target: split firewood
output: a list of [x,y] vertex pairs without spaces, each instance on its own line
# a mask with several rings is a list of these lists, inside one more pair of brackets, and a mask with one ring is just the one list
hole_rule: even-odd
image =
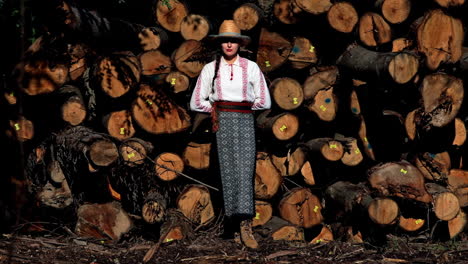
[[283,181],[282,175],[281,175],[279,170],[275,166],[272,161],[272,157],[264,152],[258,152],[256,159],[255,184],[255,197],[259,199],[269,199],[273,197],[277,192]]
[[309,189],[305,188],[298,187],[291,190],[283,197],[279,204],[279,209],[281,217],[286,220],[294,224],[302,227],[307,228],[320,224],[323,220],[323,217],[321,213],[322,206],[318,197],[313,194]]
[[303,176],[304,180],[305,183],[309,185],[315,185],[315,178],[313,172],[313,170],[309,161],[306,161],[302,167],[301,170],[301,175]]
[[453,141],[453,145],[457,146],[461,146],[465,143],[467,136],[467,132],[466,127],[463,121],[459,118],[455,118],[455,136]]
[[392,38],[392,33],[390,27],[383,17],[376,13],[368,12],[361,16],[359,22],[359,37],[362,42],[367,46],[373,47],[381,45],[390,42]]

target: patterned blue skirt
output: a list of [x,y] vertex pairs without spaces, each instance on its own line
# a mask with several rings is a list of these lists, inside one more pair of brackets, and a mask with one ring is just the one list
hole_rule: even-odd
[[254,116],[250,113],[228,112],[218,111],[219,129],[216,134],[218,155],[223,191],[224,204],[226,216],[255,216],[254,189],[254,174],[256,158]]

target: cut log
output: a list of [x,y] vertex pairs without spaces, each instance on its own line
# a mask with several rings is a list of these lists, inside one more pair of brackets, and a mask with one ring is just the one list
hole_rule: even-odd
[[344,153],[344,149],[342,144],[338,141],[334,140],[331,138],[315,138],[317,139],[312,139],[305,143],[302,143],[301,146],[305,147],[308,152],[313,152],[320,153],[323,158],[330,161],[335,161],[339,160],[343,157]]
[[240,5],[234,12],[233,15],[233,19],[238,27],[242,30],[250,30],[255,27],[258,23],[260,21],[263,19],[263,12],[259,7],[254,4],[250,3]]
[[172,87],[172,92],[177,93],[183,92],[188,90],[190,84],[190,80],[189,79],[186,75],[181,72],[177,71],[173,71],[175,72],[170,72],[166,77],[165,81]]
[[87,45],[83,43],[76,43],[68,45],[68,53],[70,57],[69,76],[71,80],[75,81],[82,77],[85,71],[88,69],[89,59],[90,56],[95,55],[95,52]]
[[413,48],[414,43],[413,43],[414,41],[410,39],[404,38],[397,38],[392,41],[392,52],[401,52],[407,49],[411,49],[412,46]]
[[440,9],[430,10],[425,16],[423,20],[417,29],[417,33],[418,51],[426,55],[426,66],[431,70],[437,69],[441,63],[457,63],[462,54],[463,37],[464,37],[463,25],[461,21],[446,14]]
[[387,22],[379,14],[368,12],[361,16],[359,22],[359,37],[362,42],[367,46],[372,47],[378,46],[390,42],[392,39],[392,34],[391,29]]
[[419,219],[411,218],[405,218],[404,216],[400,215],[399,222],[399,227],[404,230],[409,232],[413,232],[419,230],[424,226],[425,222],[425,220],[423,219],[417,218]]
[[306,162],[305,162],[301,169],[301,173],[304,179],[304,182],[309,185],[315,185],[315,179],[312,168],[309,161],[308,161]]
[[342,158],[341,159],[342,163],[348,166],[355,166],[361,163],[363,159],[363,156],[357,144],[357,140],[353,138],[348,138],[348,139],[345,144],[345,151]]
[[180,32],[181,28],[181,23],[183,19],[187,16],[188,12],[187,8],[181,1],[175,0],[159,0],[156,2],[155,15],[158,23],[162,26],[167,30],[173,32]]
[[352,244],[357,244],[364,243],[364,240],[362,235],[360,231],[355,232],[352,227],[349,227],[347,230],[347,242],[354,243]]
[[451,169],[448,175],[448,189],[452,191],[458,198],[461,207],[467,207],[468,205],[468,171],[464,170],[456,169]]
[[317,0],[313,1],[307,0],[294,0],[295,3],[303,10],[309,13],[314,14],[316,15],[321,14],[326,12],[331,8],[332,4],[330,0]]
[[311,76],[307,77],[303,85],[304,97],[305,100],[310,100],[314,98],[320,90],[328,89],[336,84],[339,73],[337,66],[333,66],[324,69],[315,73],[311,74]]
[[37,193],[37,198],[43,205],[58,209],[62,209],[67,207],[72,204],[73,200],[72,194],[63,172],[58,161],[52,160],[47,167],[47,172],[50,178],[45,185],[40,187]]
[[414,164],[421,172],[426,179],[434,181],[441,181],[447,179],[451,165],[451,161],[448,152],[432,153],[425,152],[418,154]]
[[292,138],[297,134],[299,127],[299,120],[297,116],[291,113],[284,112],[274,116],[268,116],[273,112],[270,110],[266,110],[259,115],[256,120],[257,122],[257,127],[259,128],[268,135],[273,135],[275,139],[282,140],[288,140]]
[[61,113],[61,118],[67,123],[73,126],[79,125],[83,122],[85,118],[87,113],[86,109],[85,104],[81,95],[81,93],[78,87],[70,85],[65,85],[59,89],[58,93],[59,99],[58,101],[63,103],[62,104],[60,109]]
[[179,210],[175,209],[169,209],[168,212],[166,221],[162,225],[160,231],[160,240],[163,243],[168,243],[175,240],[181,240],[188,237],[189,239],[193,235],[192,233],[193,231],[191,227],[190,223],[187,219]]
[[316,50],[312,44],[309,39],[302,37],[294,37],[294,45],[288,59],[292,68],[297,69],[302,69],[318,61]]
[[197,41],[201,40],[207,36],[210,30],[210,23],[206,17],[196,14],[191,14],[184,17],[181,22],[180,28],[180,32],[182,36],[185,40],[197,40]]
[[141,64],[141,74],[147,76],[169,73],[171,71],[172,65],[171,59],[158,50],[150,50],[142,53],[138,56],[139,60]]
[[416,136],[416,132],[417,130],[415,121],[415,117],[416,113],[420,111],[420,109],[416,109],[408,113],[405,119],[405,130],[407,135],[410,140],[415,140]]
[[131,112],[127,110],[122,110],[120,111],[115,111],[108,114],[103,117],[103,122],[109,135],[116,139],[121,140],[127,139],[133,137],[136,131],[133,125],[132,119]]
[[253,227],[258,226],[264,225],[266,223],[271,219],[273,214],[273,210],[271,204],[267,202],[258,200],[256,200],[255,203],[255,208],[256,214],[254,218],[253,216],[252,225]]
[[278,217],[274,216],[269,221],[260,228],[259,233],[265,236],[270,236],[274,240],[297,241],[304,241],[305,238],[303,229],[284,220]]
[[92,78],[94,81],[96,86],[100,88],[103,92],[112,98],[116,98],[120,97],[137,87],[140,80],[141,67],[138,58],[130,52],[124,52],[122,53],[115,53],[111,55],[100,58],[96,63],[92,72]]
[[133,117],[137,124],[146,131],[153,134],[175,133],[187,129],[190,125],[190,118],[186,111],[172,102],[162,91],[153,89],[152,87],[142,84],[138,93],[138,97],[134,102],[132,106],[132,111]]
[[9,105],[15,105],[17,102],[17,97],[13,91],[9,92],[4,92],[3,94],[5,99]]
[[466,127],[463,121],[459,118],[455,118],[455,137],[453,141],[453,145],[457,146],[461,146],[465,143],[467,136],[467,132]]
[[465,0],[436,0],[434,1],[440,5],[440,6],[445,7],[454,7],[463,5],[465,2]]
[[132,227],[132,221],[128,215],[121,207],[119,203],[115,202],[103,204],[87,204],[80,206],[77,212],[78,216],[78,220],[75,228],[75,232],[78,236],[102,239],[119,240],[121,236],[129,231]]
[[293,11],[293,7],[292,2],[294,2],[294,0],[278,0],[280,1],[275,1],[273,7],[273,12],[276,18],[281,22],[285,24],[294,24],[298,22],[298,18],[295,16],[295,12]]
[[293,46],[289,41],[279,34],[275,32],[271,32],[264,28],[262,28],[260,33],[259,46],[257,51],[257,55],[256,62],[264,73],[273,71],[281,66],[287,59],[291,51]]
[[138,138],[128,138],[123,141],[120,146],[119,150],[121,157],[126,165],[132,167],[143,164],[148,155],[153,149],[153,145],[146,141],[142,140]]
[[321,120],[326,121],[332,121],[335,119],[337,110],[338,110],[337,100],[334,94],[334,87],[329,87],[331,88],[319,90],[312,100],[308,103],[305,104],[309,110],[314,112]]
[[206,187],[198,185],[189,185],[183,190],[177,199],[177,207],[191,222],[201,226],[207,225],[213,220],[215,215],[209,191]]
[[185,164],[190,167],[201,170],[204,169],[208,169],[210,166],[210,161],[211,143],[202,144],[194,142],[189,142],[183,153],[182,158]]
[[451,192],[447,189],[440,185],[433,183],[426,183],[426,189],[432,196],[433,210],[437,218],[441,220],[447,221],[455,218],[460,211],[460,205],[457,197]]
[[166,152],[162,153],[155,158],[155,167],[156,175],[161,179],[165,181],[170,181],[176,179],[183,170],[184,168],[184,163],[181,157],[174,153]]
[[291,190],[283,197],[279,204],[279,211],[282,218],[292,223],[302,227],[307,228],[320,224],[323,220],[323,217],[321,213],[322,207],[319,199],[308,189],[299,187]]
[[411,199],[427,203],[431,202],[431,197],[424,187],[424,177],[420,171],[417,168],[410,164],[405,162],[389,162],[372,167],[368,171],[369,178],[368,179],[372,187],[378,191],[381,194],[388,197],[389,195]]
[[333,234],[332,232],[327,226],[323,225],[321,230],[319,234],[310,241],[310,244],[324,243],[328,243],[334,240]]
[[450,75],[442,73],[436,73],[434,74],[426,75],[421,85],[421,93],[423,101],[424,111],[423,118],[428,118],[430,124],[436,127],[442,127],[453,121],[460,110],[464,95],[463,80]]
[[305,162],[305,154],[301,148],[297,148],[294,150],[289,150],[287,155],[283,157],[274,155],[272,155],[272,161],[274,165],[280,172],[282,176],[290,176],[294,175],[299,172]]
[[272,161],[272,157],[266,153],[262,152],[258,152],[256,158],[255,184],[255,197],[258,199],[269,199],[273,197],[277,192],[282,183],[283,179],[281,175],[279,170],[274,166]]
[[377,52],[369,50],[355,44],[351,44],[347,49],[337,60],[337,65],[346,67],[354,72],[358,76],[364,76],[368,74],[382,78],[385,75],[393,79],[396,83],[403,84],[408,82],[415,76],[418,71],[419,65],[419,61],[417,57],[410,53]]
[[9,122],[11,131],[13,131],[12,135],[14,135],[17,141],[24,142],[30,140],[34,137],[34,126],[33,122],[29,120],[22,116],[21,116],[16,120],[10,120]]
[[172,54],[172,60],[178,70],[190,77],[193,78],[199,75],[204,65],[203,61],[195,60],[191,59],[192,55],[193,55],[202,51],[202,47],[200,42],[195,40],[187,40],[180,45]]
[[381,11],[384,18],[392,24],[396,24],[404,22],[408,17],[410,13],[411,9],[411,1],[407,0],[378,0],[375,4]]
[[466,213],[462,211],[460,211],[456,217],[448,221],[448,229],[450,238],[452,239],[454,238],[465,230],[468,226],[468,219]]
[[375,160],[375,156],[372,145],[370,143],[367,137],[367,132],[366,125],[365,121],[363,117],[361,117],[361,123],[359,131],[359,135],[361,142],[362,143],[364,147],[364,151],[366,154],[370,159]]
[[63,85],[67,81],[69,68],[63,64],[54,63],[46,61],[36,61],[34,62],[30,61],[23,64],[19,64],[18,67],[23,67],[24,73],[21,80],[19,80],[22,84],[23,91],[29,95],[35,95],[51,93]]
[[396,202],[391,199],[387,198],[381,198],[377,199],[374,199],[369,205],[367,210],[370,218],[373,222],[383,225],[390,225],[395,223],[398,218],[399,208]]
[[359,17],[356,10],[353,5],[347,2],[337,2],[332,5],[328,11],[327,16],[327,20],[331,27],[340,32],[347,33],[352,32],[354,28],[358,21]]
[[148,192],[145,198],[142,209],[142,217],[145,222],[151,224],[160,223],[165,219],[167,206],[167,201],[157,190],[153,189]]
[[146,51],[159,49],[157,48],[161,47],[159,46],[164,47],[168,41],[168,36],[166,32],[166,31],[161,28],[157,27],[147,27],[142,29],[138,36],[142,50]]
[[101,166],[103,167],[108,166],[115,162],[119,158],[119,153],[116,145],[112,141],[105,139],[100,139],[102,140],[97,140],[92,143],[89,149],[89,157],[91,162],[93,166]]

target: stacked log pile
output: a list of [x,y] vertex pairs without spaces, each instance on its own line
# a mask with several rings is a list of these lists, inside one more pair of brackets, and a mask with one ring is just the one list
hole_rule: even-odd
[[106,17],[65,0],[53,1],[51,12],[62,24],[35,41],[28,50],[16,69],[17,89],[4,91],[4,97],[12,109],[7,134],[26,145],[28,151],[27,172],[30,188],[42,205],[61,209],[75,207],[78,219],[75,231],[80,235],[117,239],[131,228],[133,219],[161,227],[160,241],[166,242],[190,236],[191,230],[212,227],[222,213],[221,195],[213,137],[210,131],[210,120],[189,111],[188,101],[202,67],[213,59],[215,47],[205,39],[208,34],[216,33],[221,20],[232,17],[243,31],[252,38],[252,43],[241,51],[241,55],[257,62],[268,81],[273,103],[272,109],[256,113],[258,150],[255,179],[256,215],[253,220],[257,234],[285,240],[306,240],[311,243],[326,242],[335,238],[356,242],[377,241],[388,232],[430,235],[434,239],[458,238],[467,229],[468,188],[468,171],[466,157],[466,129],[467,115],[464,89],[468,55],[464,40],[466,21],[462,15],[468,5],[463,1],[435,1],[399,0],[359,1],[297,0],[217,1],[220,8],[228,6],[220,13],[204,8],[197,1],[161,0],[154,2],[154,24],[144,25]]

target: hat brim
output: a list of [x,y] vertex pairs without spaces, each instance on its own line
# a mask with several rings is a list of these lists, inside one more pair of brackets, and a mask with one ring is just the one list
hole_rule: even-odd
[[250,43],[251,40],[249,36],[241,35],[209,35],[208,38],[210,41],[214,41],[222,43],[224,41],[222,40],[234,39],[239,42],[239,43],[241,46],[245,46]]

